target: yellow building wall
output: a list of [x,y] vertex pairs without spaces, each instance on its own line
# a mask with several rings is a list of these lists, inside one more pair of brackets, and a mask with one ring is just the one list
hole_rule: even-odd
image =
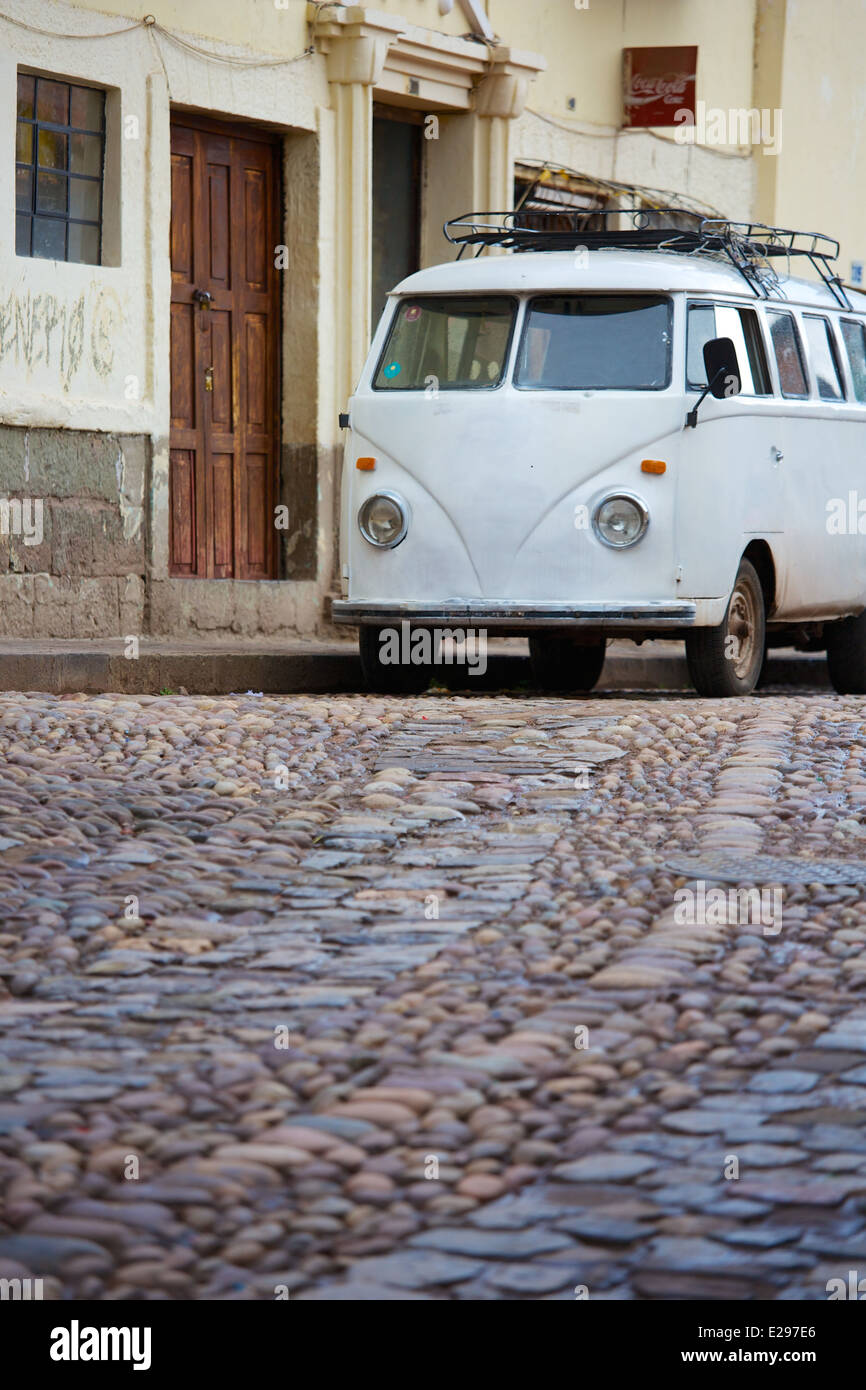
[[[755,0],[731,0],[722,7],[713,0],[598,0],[591,0],[588,9],[577,9],[572,0],[488,0],[491,22],[513,45],[543,53],[549,66],[534,84],[530,105],[562,120],[616,127],[622,122],[622,51],[623,47],[699,45],[697,96],[711,106],[751,106],[752,52]],[[575,110],[568,109],[567,100],[575,98]]]
[[[697,44],[699,48],[698,96],[710,105],[750,107],[752,88],[752,45],[756,0],[730,0],[722,7],[712,0],[592,0],[587,9],[577,9],[573,0],[488,0],[482,5],[497,36],[508,46],[544,54],[548,67],[534,84],[530,104],[552,116],[599,125],[619,126],[622,115],[622,47]],[[299,54],[309,41],[304,0],[253,0],[150,0],[145,8],[160,24],[179,32],[247,46],[274,56]],[[458,0],[444,17],[436,0],[379,0],[371,9],[406,20],[410,24],[456,36],[469,36],[470,26]],[[92,0],[77,0],[76,8],[141,20],[143,8],[139,0],[115,0],[109,5]],[[855,7],[846,0],[833,0],[840,10]],[[566,106],[569,96],[577,102],[573,111]]]
[[[244,0],[243,4],[228,0],[147,0],[146,5],[136,0],[111,0],[107,3],[96,0],[75,0],[74,9],[139,21],[147,14],[152,15],[159,24],[183,34],[217,39],[229,44],[243,45],[275,55],[292,55],[303,50],[308,43],[305,0],[286,0],[285,7],[279,8],[270,0]],[[21,4],[21,17],[39,24],[34,12],[40,8],[38,1],[27,6]],[[114,26],[105,24],[106,30]]]
[[757,157],[758,188],[757,215],[776,225],[824,232],[840,240],[839,270],[844,281],[850,278],[852,260],[866,262],[866,7],[861,0],[760,0],[758,35],[759,71],[775,72],[775,82],[766,81],[762,96],[782,108],[783,151],[777,159]]
[[[293,54],[302,50],[307,44],[307,0],[281,0],[279,5],[273,0],[149,0],[145,6],[137,0],[113,0],[108,4],[93,0],[76,0],[76,8],[139,20],[147,13],[152,14],[158,23],[183,33],[221,40],[230,44],[243,44],[274,55]],[[456,36],[467,35],[470,28],[457,0],[449,15],[440,14],[438,0],[381,0],[376,4],[365,8],[399,16],[409,23]],[[328,16],[323,5],[323,18]],[[345,9],[358,8],[348,4]]]

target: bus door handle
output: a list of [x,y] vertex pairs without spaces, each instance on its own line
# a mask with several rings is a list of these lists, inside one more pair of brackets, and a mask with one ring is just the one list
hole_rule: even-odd
[[784,454],[782,450],[775,446],[773,446],[771,451],[775,465],[778,465],[784,458]]

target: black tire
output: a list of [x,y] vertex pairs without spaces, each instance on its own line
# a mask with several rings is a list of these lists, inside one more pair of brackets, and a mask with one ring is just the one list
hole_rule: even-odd
[[383,663],[380,659],[382,648],[382,632],[395,630],[365,625],[360,628],[359,639],[359,652],[362,671],[365,681],[371,691],[386,694],[417,694],[426,690],[430,683],[434,667],[423,664]]
[[828,672],[832,686],[838,694],[866,695],[866,612],[825,626]]
[[686,656],[690,678],[697,692],[702,696],[723,697],[751,694],[757,683],[764,661],[766,646],[766,617],[764,593],[758,573],[748,560],[742,559],[724,619],[717,627],[695,628],[686,635]]
[[570,637],[545,634],[529,637],[530,659],[534,684],[543,690],[552,692],[567,691],[589,692],[595,685],[601,674],[605,657],[606,643],[603,638],[590,645],[579,645]]

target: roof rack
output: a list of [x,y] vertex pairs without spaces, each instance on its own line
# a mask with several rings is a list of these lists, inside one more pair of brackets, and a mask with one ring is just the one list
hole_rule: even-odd
[[506,249],[542,251],[612,248],[726,256],[759,298],[784,298],[780,280],[771,263],[776,258],[806,257],[841,307],[852,309],[840,276],[831,269],[839,254],[839,242],[821,233],[806,232],[705,216],[678,207],[631,211],[618,208],[599,210],[569,209],[467,213],[446,222],[443,229],[448,242],[460,246],[458,260],[469,246],[477,247],[476,256],[490,245]]

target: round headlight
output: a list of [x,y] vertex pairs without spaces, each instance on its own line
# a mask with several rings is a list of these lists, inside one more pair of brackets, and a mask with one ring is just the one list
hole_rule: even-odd
[[596,534],[603,543],[614,548],[624,548],[634,544],[642,538],[649,524],[649,513],[643,502],[633,494],[615,494],[604,499],[595,509],[593,523]]
[[405,537],[408,527],[408,514],[406,504],[395,493],[381,492],[367,498],[361,506],[358,516],[358,523],[362,534],[366,540],[377,547],[392,548],[398,545]]

